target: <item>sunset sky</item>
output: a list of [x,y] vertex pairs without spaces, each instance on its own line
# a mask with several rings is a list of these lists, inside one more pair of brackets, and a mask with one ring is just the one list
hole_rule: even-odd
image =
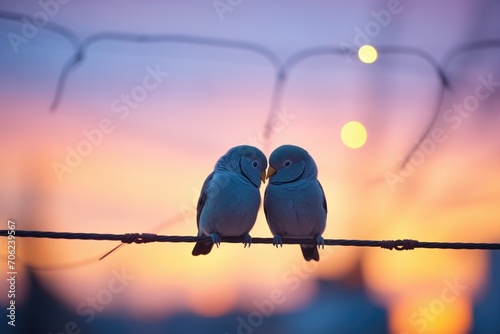
[[[261,55],[245,50],[178,43],[137,43],[109,40],[89,45],[82,62],[70,72],[57,110],[50,111],[61,69],[74,52],[70,41],[44,28],[26,38],[22,23],[0,18],[0,158],[0,216],[3,230],[8,218],[16,219],[17,229],[107,233],[150,232],[168,235],[197,235],[195,209],[201,186],[219,157],[230,148],[243,143],[260,147],[267,156],[282,143],[304,147],[316,161],[329,208],[325,239],[415,239],[423,241],[499,242],[500,238],[500,140],[500,85],[484,85],[485,81],[500,82],[499,47],[458,54],[446,69],[452,88],[446,91],[439,117],[427,145],[415,154],[402,172],[397,168],[431,121],[441,88],[439,78],[429,63],[413,55],[380,53],[374,64],[364,64],[354,57],[325,55],[305,59],[290,70],[279,105],[275,106],[269,141],[263,136],[275,82],[275,67]],[[316,278],[335,279],[360,264],[371,298],[389,310],[389,323],[392,333],[418,332],[420,324],[413,314],[439,297],[448,284],[457,280],[464,287],[422,333],[466,333],[472,324],[472,303],[483,287],[489,270],[485,251],[418,250],[405,252],[339,246],[320,251],[322,259],[306,278],[292,271],[307,266],[297,246],[254,245],[246,250],[239,244],[223,244],[208,256],[192,257],[192,244],[159,243],[124,246],[102,261],[74,269],[38,272],[43,283],[71,310],[106,286],[116,270],[134,277],[104,312],[116,312],[136,318],[157,319],[187,310],[215,318],[235,309],[252,312],[253,302],[268,297],[275,288],[285,292],[286,303],[276,306],[279,313],[307,306],[316,293]],[[407,46],[421,49],[445,67],[443,58],[464,42],[499,37],[498,16],[500,6],[486,1],[402,1],[394,8],[394,1],[315,1],[242,1],[221,14],[211,1],[148,1],[74,1],[59,5],[49,21],[67,27],[81,39],[99,32],[156,34],[169,33],[253,42],[273,51],[282,62],[300,50],[312,47],[349,45],[357,49],[359,40],[375,46]],[[18,283],[26,283],[25,265],[51,266],[99,257],[117,244],[113,242],[18,239]],[[341,138],[342,127],[353,120],[366,128],[366,143],[357,149],[349,148]],[[19,13],[31,20],[45,10],[35,1],[2,3],[0,10]],[[271,237],[261,209],[251,236]],[[474,106],[472,97],[477,91],[489,95]],[[391,9],[395,12],[379,24],[375,19]],[[26,39],[14,47],[11,32]],[[290,289],[292,277],[301,283],[297,290]],[[461,113],[452,110],[458,103],[468,108]],[[27,298],[28,291],[20,289],[19,303]],[[5,269],[0,274],[2,292],[5,284]],[[6,305],[7,297],[1,293],[0,304]]]

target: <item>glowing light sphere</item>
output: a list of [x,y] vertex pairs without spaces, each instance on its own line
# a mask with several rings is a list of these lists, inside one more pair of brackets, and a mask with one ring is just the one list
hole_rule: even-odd
[[365,144],[367,137],[367,132],[365,127],[362,123],[355,121],[350,121],[343,126],[341,132],[341,139],[345,146],[352,149],[356,149],[361,147]]
[[359,58],[363,63],[370,64],[376,61],[378,57],[378,53],[374,46],[368,45],[364,45],[359,48],[358,52],[358,56]]

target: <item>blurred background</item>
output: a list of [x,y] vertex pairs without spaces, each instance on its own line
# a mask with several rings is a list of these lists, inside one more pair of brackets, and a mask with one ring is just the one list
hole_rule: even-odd
[[[71,1],[43,0],[0,3],[0,229],[7,229],[7,218],[15,220],[16,229],[100,233],[151,232],[168,235],[196,235],[196,204],[202,183],[219,157],[231,147],[243,143],[259,147],[268,155],[278,146],[288,143],[304,147],[316,159],[329,208],[325,239],[412,239],[427,241],[499,242],[500,236],[500,140],[500,46],[500,4],[496,1],[262,1],[229,0],[203,1]],[[16,238],[16,327],[10,326],[2,315],[1,333],[399,333],[500,333],[500,254],[483,251],[423,250],[405,252],[349,247],[326,247],[319,263],[305,263],[298,246],[255,245],[248,249],[238,244],[223,244],[208,256],[192,257],[192,244],[162,243],[124,246],[102,261],[96,261],[117,242]],[[181,37],[175,42],[131,42],[119,37],[86,42],[77,66],[69,68],[80,42],[100,32],[147,35],[172,34],[248,42],[266,51],[209,45]],[[329,46],[341,52],[308,57],[290,67],[280,90],[275,91],[277,66],[304,49]],[[357,58],[358,47],[369,43],[380,50],[376,62],[367,64]],[[4,311],[9,304],[7,264],[2,264],[0,305]],[[251,236],[271,237],[261,209]],[[492,40],[486,47],[459,49],[471,41]],[[403,161],[425,132],[429,134],[403,167]],[[384,47],[410,47],[419,52],[384,52]],[[435,65],[445,74],[450,87],[444,87]],[[7,259],[7,244],[2,237],[0,256]],[[59,86],[59,99],[53,104]]]

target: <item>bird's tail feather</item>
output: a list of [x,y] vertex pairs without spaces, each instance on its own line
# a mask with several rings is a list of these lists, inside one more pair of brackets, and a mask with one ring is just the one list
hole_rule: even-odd
[[318,250],[316,246],[308,245],[300,245],[303,255],[305,260],[308,261],[312,260],[319,261],[319,254]]
[[213,243],[211,242],[197,242],[194,247],[192,253],[193,256],[204,255],[206,255],[210,253],[213,247]]

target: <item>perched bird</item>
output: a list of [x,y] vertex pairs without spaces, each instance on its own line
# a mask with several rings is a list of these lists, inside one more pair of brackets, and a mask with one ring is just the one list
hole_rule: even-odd
[[[289,145],[283,145],[274,150],[269,159],[269,167],[267,175],[269,182],[265,192],[264,201],[264,210],[268,224],[273,235],[273,245],[282,247],[282,238],[314,238],[318,247],[322,244],[324,248],[324,240],[322,234],[326,226],[327,206],[325,195],[321,185],[317,179],[317,167],[313,159],[307,151],[297,146]],[[301,244],[302,254],[307,261],[314,260],[319,261],[319,254],[316,245]]]
[[214,244],[218,247],[221,241],[221,237],[243,237],[245,247],[251,245],[251,238],[249,233],[255,223],[261,199],[259,190],[261,182],[265,183],[267,160],[264,154],[257,148],[245,145],[241,145],[231,149],[217,161],[213,172],[209,174],[203,185],[197,206],[197,216],[198,236],[211,236],[212,242],[197,242],[192,252],[193,256],[209,254]]

